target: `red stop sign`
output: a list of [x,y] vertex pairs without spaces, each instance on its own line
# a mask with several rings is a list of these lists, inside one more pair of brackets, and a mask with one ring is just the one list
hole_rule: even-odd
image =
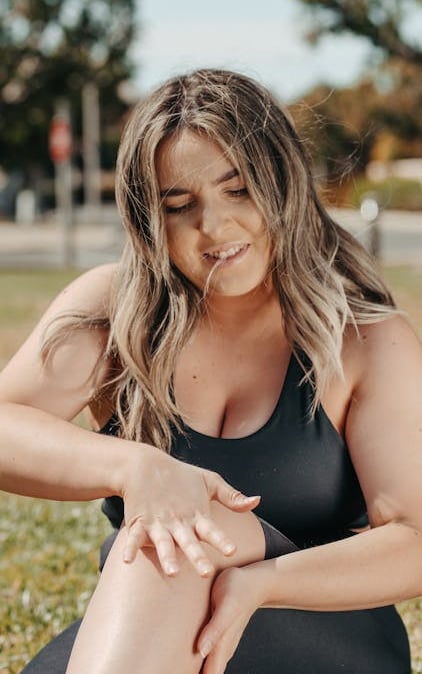
[[72,147],[72,141],[70,124],[63,116],[55,116],[51,122],[49,134],[49,149],[51,158],[53,162],[58,163],[66,161],[70,158]]

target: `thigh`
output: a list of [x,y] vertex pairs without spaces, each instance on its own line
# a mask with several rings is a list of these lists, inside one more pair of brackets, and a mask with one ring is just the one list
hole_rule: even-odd
[[[189,562],[179,554],[181,569],[177,576],[170,578],[163,575],[153,548],[143,548],[132,565],[122,562],[126,532],[124,528],[118,535],[105,564],[99,581],[78,634],[66,674],[78,674],[82,671],[88,671],[92,674],[115,674],[122,671],[139,672],[151,674],[198,674],[203,661],[196,651],[196,637],[208,614],[210,589],[213,578],[200,578]],[[265,555],[265,540],[262,528],[257,518],[251,513],[234,513],[218,503],[212,503],[212,513],[215,520],[235,542],[237,547],[235,554],[227,558],[207,546],[207,550],[218,571],[230,565],[239,566],[263,559]]]
[[287,609],[261,609],[256,612],[249,623],[235,653],[226,670],[226,674],[280,674],[333,674],[411,674],[409,645],[404,625],[393,606],[352,611],[322,612]]

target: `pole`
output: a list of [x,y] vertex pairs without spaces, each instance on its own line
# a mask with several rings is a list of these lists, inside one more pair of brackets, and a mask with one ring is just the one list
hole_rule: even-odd
[[368,241],[367,245],[370,253],[376,260],[380,261],[381,249],[381,236],[379,219],[380,213],[380,207],[374,194],[367,194],[363,196],[360,206],[360,213],[362,218],[366,223],[368,227]]
[[372,222],[372,225],[369,231],[369,250],[371,254],[374,258],[378,260],[380,259],[381,239],[380,233],[379,218]]
[[100,167],[99,145],[100,141],[100,120],[98,88],[93,82],[88,82],[83,86],[82,93],[83,132],[84,194],[84,199],[90,218],[98,216],[101,200]]
[[[55,182],[56,208],[59,218],[59,222],[61,234],[59,244],[59,257],[61,266],[68,267],[74,264],[75,256],[73,230],[73,214],[72,181],[71,152],[69,151],[54,160],[55,172]],[[59,120],[63,124],[64,128],[68,128],[70,134],[70,108],[69,101],[64,99],[57,102],[55,120]]]

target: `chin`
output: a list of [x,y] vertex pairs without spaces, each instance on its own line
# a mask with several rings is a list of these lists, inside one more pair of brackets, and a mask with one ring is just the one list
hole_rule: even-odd
[[255,283],[251,280],[247,283],[220,283],[210,286],[207,293],[208,296],[223,297],[239,297],[239,298],[248,296],[256,292],[259,292],[264,289],[265,277],[260,279]]

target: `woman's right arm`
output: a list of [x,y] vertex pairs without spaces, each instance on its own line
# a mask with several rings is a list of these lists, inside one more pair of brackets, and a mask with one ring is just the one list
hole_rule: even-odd
[[201,575],[209,575],[213,570],[200,541],[206,541],[226,555],[234,549],[222,531],[218,529],[209,514],[210,500],[216,499],[234,511],[246,511],[256,506],[259,499],[246,499],[216,474],[182,463],[149,445],[101,435],[74,425],[70,422],[91,400],[94,392],[106,377],[108,366],[103,357],[107,336],[98,328],[73,331],[55,351],[47,364],[41,362],[40,349],[45,328],[57,316],[64,312],[101,313],[107,305],[115,266],[107,265],[89,271],[77,279],[56,298],[31,335],[0,374],[0,489],[19,494],[59,500],[89,500],[112,495],[120,495],[125,501],[125,521],[128,531],[128,541],[125,557],[128,562],[135,557],[137,549],[148,543],[155,546],[162,566],[166,573],[172,574],[178,571],[176,545],[180,547]]
[[107,303],[115,265],[106,265],[89,271],[68,286],[53,302],[32,333],[0,374],[0,489],[25,495],[64,500],[85,500],[116,493],[117,487],[114,481],[118,476],[117,466],[123,456],[118,454],[117,447],[124,454],[122,444],[78,427],[69,422],[90,402],[95,388],[107,374],[107,364],[103,358],[106,336],[100,329],[76,330],[70,333],[52,355],[47,364],[43,363],[40,355],[44,331],[51,321],[65,311],[96,313],[104,310]]

